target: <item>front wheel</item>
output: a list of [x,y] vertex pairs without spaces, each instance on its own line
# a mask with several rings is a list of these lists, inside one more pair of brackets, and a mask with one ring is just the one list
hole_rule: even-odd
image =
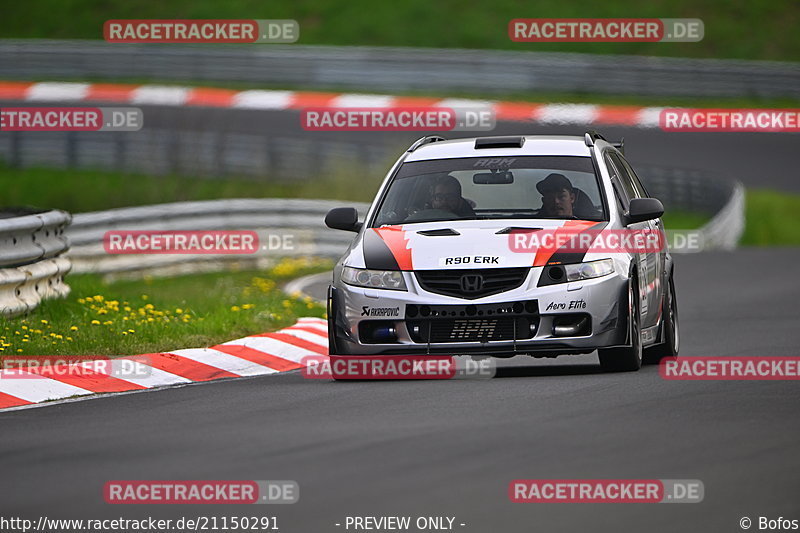
[[664,304],[662,312],[663,316],[663,333],[664,339],[663,343],[647,348],[644,352],[644,360],[645,364],[658,364],[664,358],[677,356],[680,344],[680,340],[677,303],[673,278],[670,276],[668,283],[668,287],[664,297]]
[[602,370],[606,372],[623,372],[640,370],[642,363],[641,322],[638,294],[638,283],[636,278],[631,278],[628,293],[628,311],[630,334],[630,346],[602,349],[598,349],[599,360]]

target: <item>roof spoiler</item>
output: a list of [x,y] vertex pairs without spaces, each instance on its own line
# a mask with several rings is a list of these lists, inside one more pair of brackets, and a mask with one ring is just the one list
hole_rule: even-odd
[[618,142],[611,142],[606,139],[601,134],[593,130],[591,130],[585,133],[585,142],[586,146],[590,147],[594,146],[596,140],[602,140],[610,144],[624,154],[624,137]]
[[420,138],[413,143],[407,150],[407,152],[412,152],[421,146],[431,143],[443,141],[447,140],[444,137],[436,135],[429,135]]

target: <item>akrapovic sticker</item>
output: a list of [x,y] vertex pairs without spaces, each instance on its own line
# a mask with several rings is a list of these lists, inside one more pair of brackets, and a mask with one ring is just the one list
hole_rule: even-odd
[[400,312],[400,307],[387,307],[379,308],[366,306],[362,306],[361,316],[380,317],[395,317],[399,316]]

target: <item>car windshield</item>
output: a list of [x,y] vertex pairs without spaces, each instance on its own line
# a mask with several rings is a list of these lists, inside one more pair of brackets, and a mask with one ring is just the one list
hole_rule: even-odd
[[523,157],[467,158],[403,163],[386,193],[371,227],[422,222],[476,219],[504,219],[527,218],[606,220],[598,180],[590,157],[571,156],[527,156]]

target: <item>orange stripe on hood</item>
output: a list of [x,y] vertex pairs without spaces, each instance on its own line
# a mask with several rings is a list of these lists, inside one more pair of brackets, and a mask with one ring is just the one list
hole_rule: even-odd
[[[582,231],[597,224],[597,222],[581,220],[567,220],[562,227],[555,230],[554,235],[574,233],[575,229]],[[555,246],[550,247],[541,247],[537,250],[533,266],[536,267],[546,265],[555,252],[559,249]]]
[[407,271],[413,270],[412,257],[412,251],[407,247],[408,239],[407,231],[402,230],[401,226],[386,226],[381,228],[373,228],[375,231],[387,245],[396,261],[400,270]]

